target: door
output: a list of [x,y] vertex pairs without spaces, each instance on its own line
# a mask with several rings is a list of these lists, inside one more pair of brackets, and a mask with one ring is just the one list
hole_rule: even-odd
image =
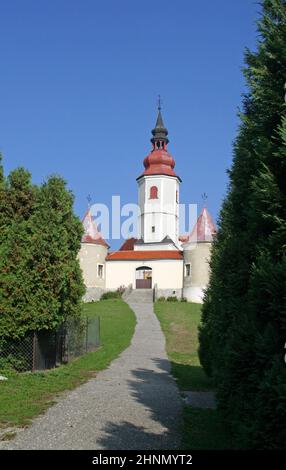
[[152,268],[144,266],[143,266],[136,269],[136,289],[151,289],[152,287]]

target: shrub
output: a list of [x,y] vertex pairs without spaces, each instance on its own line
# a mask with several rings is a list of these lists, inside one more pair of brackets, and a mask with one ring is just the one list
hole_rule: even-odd
[[167,301],[170,302],[177,302],[178,300],[179,299],[175,296],[169,296],[168,298],[167,296]]
[[187,302],[187,298],[183,297],[181,298],[181,302]]
[[163,296],[160,297],[156,300],[159,302],[165,302],[166,300],[167,299]]
[[118,290],[116,291],[110,291],[103,293],[100,299],[101,300],[118,299],[120,299],[122,297],[122,293]]
[[121,297],[126,290],[126,287],[123,285],[122,285],[117,289],[116,293],[117,291],[120,295]]
[[24,337],[27,332],[54,329],[69,316],[80,317],[82,308],[82,297],[85,291],[78,257],[83,229],[81,221],[74,215],[73,208],[74,197],[60,177],[52,176],[39,187],[31,183],[31,175],[22,168],[15,169],[4,180],[0,157],[0,337],[15,339]]

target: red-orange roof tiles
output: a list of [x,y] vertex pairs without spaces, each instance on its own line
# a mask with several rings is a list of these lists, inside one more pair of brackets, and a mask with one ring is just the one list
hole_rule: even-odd
[[120,251],[112,252],[107,255],[106,259],[107,261],[132,260],[158,260],[162,259],[178,260],[182,260],[183,256],[181,251],[170,250],[150,251],[152,250],[140,251],[129,251],[131,250],[124,251]]
[[127,251],[134,250],[134,244],[136,243],[137,239],[138,238],[130,238],[126,240],[125,241],[120,248],[119,251]]

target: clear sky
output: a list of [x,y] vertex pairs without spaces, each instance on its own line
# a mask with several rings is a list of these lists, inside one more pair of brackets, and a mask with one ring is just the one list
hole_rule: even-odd
[[232,145],[238,126],[237,112],[245,85],[241,70],[245,46],[255,48],[257,34],[255,23],[260,10],[258,2],[251,0],[137,0],[0,0],[0,149],[4,157],[5,173],[18,166],[24,166],[32,173],[34,182],[40,183],[50,174],[59,174],[65,178],[75,195],[75,212],[82,217],[87,205],[86,195],[91,194],[93,202],[110,204],[112,195],[120,195],[123,203],[137,201],[136,177],[143,171],[142,161],[149,152],[151,132],[156,120],[156,95],[161,94],[163,102],[163,115],[170,139],[169,150],[176,161],[176,170],[183,180],[181,187],[181,202],[201,204],[201,193],[208,193],[208,206],[213,216],[217,217],[227,185],[226,169],[231,165]]

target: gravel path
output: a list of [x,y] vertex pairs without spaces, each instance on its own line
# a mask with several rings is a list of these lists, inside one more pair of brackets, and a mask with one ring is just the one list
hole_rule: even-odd
[[13,440],[1,443],[0,449],[123,449],[174,449],[180,446],[181,407],[182,401],[175,383],[170,374],[170,366],[165,350],[165,340],[158,321],[153,312],[153,303],[129,303],[137,317],[137,325],[131,346],[120,355],[106,370],[99,373],[96,378],[89,381],[63,397],[42,416],[36,418],[29,428],[21,430]]

